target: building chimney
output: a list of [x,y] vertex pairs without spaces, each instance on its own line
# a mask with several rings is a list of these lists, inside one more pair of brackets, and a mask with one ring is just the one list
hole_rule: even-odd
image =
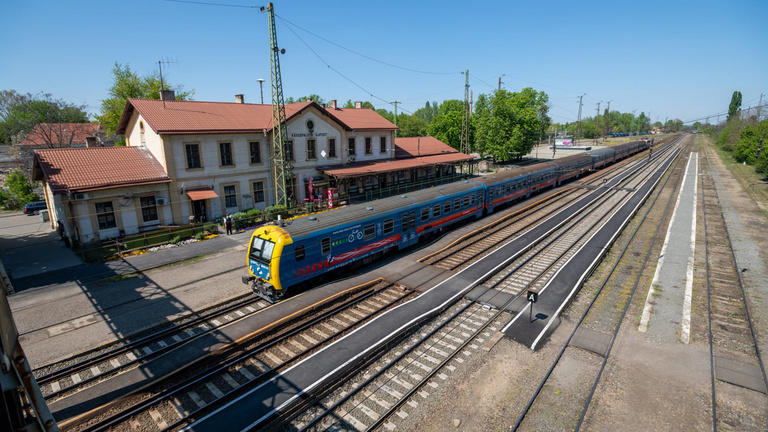
[[355,104],[355,109],[362,109],[362,102],[360,101],[356,101]]
[[244,94],[236,94],[235,97],[235,102],[240,104],[244,104]]
[[171,101],[175,100],[175,91],[173,90],[160,90],[160,99],[163,101]]
[[87,136],[86,138],[85,136],[86,143],[86,147],[98,147],[99,145],[98,138],[94,136]]
[[337,109],[337,100],[334,99],[334,100],[329,101],[331,102],[330,104],[332,109]]

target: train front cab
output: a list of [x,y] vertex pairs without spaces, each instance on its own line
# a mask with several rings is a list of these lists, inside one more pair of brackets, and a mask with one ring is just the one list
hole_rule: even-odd
[[248,276],[243,277],[243,282],[251,285],[254,293],[272,302],[278,300],[283,297],[285,291],[282,282],[280,272],[280,259],[285,248],[293,243],[291,236],[282,228],[276,225],[268,225],[257,228],[252,235],[248,247],[247,260]]

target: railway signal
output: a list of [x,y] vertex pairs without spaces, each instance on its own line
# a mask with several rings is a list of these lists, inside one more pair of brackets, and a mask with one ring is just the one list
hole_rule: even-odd
[[532,289],[528,289],[527,292],[526,297],[528,301],[530,304],[529,317],[529,321],[533,323],[533,307],[536,302],[537,302],[538,298],[538,291]]

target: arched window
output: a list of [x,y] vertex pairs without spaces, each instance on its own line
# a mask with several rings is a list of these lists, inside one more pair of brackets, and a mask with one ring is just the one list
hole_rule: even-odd
[[141,122],[139,123],[140,135],[140,142],[142,146],[145,146],[146,142],[145,141],[145,130],[143,122]]

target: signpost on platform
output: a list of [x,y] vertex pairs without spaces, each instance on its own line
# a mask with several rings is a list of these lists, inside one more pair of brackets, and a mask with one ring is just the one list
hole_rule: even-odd
[[533,322],[533,307],[536,302],[537,302],[538,298],[538,292],[534,290],[528,289],[526,295],[527,299],[530,304],[529,319],[530,322]]

